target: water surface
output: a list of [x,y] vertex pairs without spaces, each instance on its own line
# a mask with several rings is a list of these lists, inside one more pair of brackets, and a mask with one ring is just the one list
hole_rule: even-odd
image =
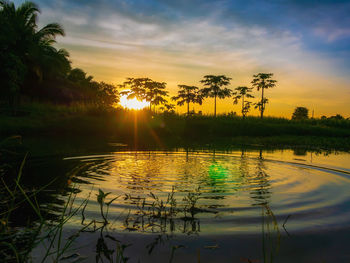
[[[320,262],[320,260],[347,260],[348,254],[342,247],[349,241],[350,215],[350,155],[346,153],[320,153],[301,151],[283,150],[265,151],[261,150],[219,151],[194,151],[178,150],[176,151],[121,151],[104,154],[65,157],[60,164],[69,168],[64,177],[68,186],[79,191],[75,200],[76,207],[89,197],[89,202],[84,211],[85,221],[101,219],[100,207],[96,199],[98,188],[109,194],[106,201],[119,197],[109,205],[108,222],[108,235],[114,235],[120,239],[133,244],[126,253],[134,258],[135,262],[161,262],[168,261],[171,248],[182,243],[186,247],[176,252],[177,259],[198,259],[197,250],[208,255],[200,262],[211,262],[215,254],[223,262],[235,260],[257,260],[265,263],[262,250],[272,251],[281,262],[294,262],[290,256],[294,247],[298,252],[296,258],[302,262]],[[87,246],[80,253],[88,255],[87,262],[91,259],[96,249],[96,233],[89,235],[83,234],[78,240]],[[81,226],[81,214],[74,216],[67,226],[67,235]],[[149,253],[149,245],[157,241],[155,246],[163,256],[157,259]],[[300,252],[299,245],[308,244],[304,252]],[[315,254],[313,250],[323,248],[322,254]],[[167,242],[160,244],[159,237],[166,238]],[[163,212],[158,213],[160,205],[164,207]],[[270,245],[266,247],[266,239]],[[228,244],[236,245],[236,249]],[[315,240],[310,242],[312,236]]]

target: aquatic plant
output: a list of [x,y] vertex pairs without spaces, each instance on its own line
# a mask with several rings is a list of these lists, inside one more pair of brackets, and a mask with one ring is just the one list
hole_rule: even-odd
[[[104,224],[108,224],[108,220],[107,219],[108,215],[109,207],[113,202],[114,201],[120,197],[118,196],[116,197],[107,202],[105,200],[107,196],[111,194],[110,192],[106,193],[102,190],[100,189],[97,191],[99,191],[97,195],[96,193],[97,199],[97,201],[100,207],[100,213],[104,221]],[[104,206],[106,206],[106,212],[104,212]]]

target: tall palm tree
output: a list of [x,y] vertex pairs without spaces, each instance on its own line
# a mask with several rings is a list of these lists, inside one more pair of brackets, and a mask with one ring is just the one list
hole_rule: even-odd
[[203,86],[207,86],[201,90],[203,97],[210,97],[214,98],[214,117],[216,117],[216,102],[217,98],[223,99],[231,96],[232,90],[227,88],[222,88],[229,85],[230,83],[231,78],[227,77],[224,75],[205,75],[201,81],[199,81],[205,85]]
[[234,89],[237,90],[233,93],[234,97],[234,104],[237,104],[239,99],[242,99],[242,110],[241,110],[243,118],[245,118],[246,115],[249,111],[251,102],[247,101],[245,101],[245,98],[253,98],[255,97],[248,93],[250,93],[252,92],[252,88],[249,88],[245,86],[240,86]]
[[265,109],[266,104],[268,100],[264,98],[264,89],[272,88],[276,86],[276,80],[271,79],[273,75],[273,73],[258,73],[257,75],[253,75],[253,81],[251,82],[253,87],[253,88],[257,88],[258,92],[261,88],[262,94],[261,99],[259,103],[257,103],[257,107],[259,108],[261,116],[262,119]]
[[201,105],[203,99],[199,91],[199,88],[195,86],[182,85],[178,85],[179,89],[178,91],[178,95],[172,97],[172,100],[177,101],[177,105],[183,106],[186,102],[187,106],[187,115],[189,116],[190,113],[189,108],[189,104],[192,103],[197,103]]

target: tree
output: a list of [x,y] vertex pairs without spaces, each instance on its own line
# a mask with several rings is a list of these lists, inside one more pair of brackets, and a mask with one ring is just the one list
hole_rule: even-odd
[[296,107],[293,114],[292,115],[292,120],[301,120],[310,118],[308,116],[308,114],[309,110],[305,107]]
[[166,86],[166,82],[157,82],[152,80],[148,78],[128,78],[123,84],[119,85],[119,88],[128,89],[119,93],[122,95],[127,95],[128,100],[136,97],[140,101],[144,100],[150,103],[150,110],[152,110],[152,105],[154,106],[167,103],[166,96],[168,96],[168,92],[165,90]]
[[161,107],[159,108],[164,112],[162,113],[169,114],[175,114],[175,105],[170,103],[167,103],[165,104]]
[[255,97],[248,93],[250,93],[252,92],[252,88],[249,88],[245,86],[240,86],[234,89],[237,91],[233,93],[234,97],[234,104],[237,104],[239,99],[242,99],[242,110],[241,110],[243,118],[245,118],[247,113],[249,112],[251,106],[251,102],[250,101],[246,101],[245,98],[253,98]]
[[249,101],[246,101],[242,110],[242,114],[244,117],[242,118],[246,118],[245,117],[248,113],[250,110],[251,106],[253,103]]
[[[8,92],[10,100],[18,96],[20,91],[32,94],[38,88],[40,83],[44,78],[44,72],[46,72],[48,64],[52,65],[56,62],[65,62],[66,67],[70,63],[66,58],[67,53],[60,50],[58,51],[53,46],[57,35],[64,35],[64,31],[60,25],[56,23],[49,24],[38,30],[37,21],[37,16],[39,12],[39,8],[33,2],[25,2],[16,8],[14,3],[3,0],[0,0],[0,53],[5,55],[0,55],[0,77],[7,80],[4,87]],[[3,67],[3,65],[11,65],[8,67]],[[10,101],[10,105],[14,103]]]
[[183,106],[186,102],[187,106],[187,113],[188,117],[190,115],[189,104],[192,103],[197,103],[201,105],[203,99],[199,91],[199,88],[195,86],[179,85],[178,84],[179,89],[178,91],[178,95],[172,97],[172,100],[177,101],[177,105]]
[[336,115],[329,117],[329,119],[342,120],[345,118],[341,115],[340,114],[336,114]]
[[266,98],[264,98],[263,101],[260,101],[256,103],[254,103],[254,108],[259,110],[260,112],[262,111],[262,107],[265,107],[268,102],[268,99]]
[[253,88],[257,88],[258,92],[261,88],[262,94],[260,102],[261,103],[257,103],[261,116],[262,119],[264,114],[265,108],[267,101],[264,97],[264,89],[272,88],[276,86],[276,80],[271,79],[273,75],[273,73],[258,73],[257,75],[253,75],[253,81],[251,82],[253,87]]
[[101,106],[112,106],[120,101],[120,97],[116,87],[114,85],[103,82],[99,82],[101,83],[98,83],[98,91],[97,95],[98,101]]
[[214,117],[216,117],[216,102],[217,98],[223,99],[231,96],[232,90],[227,88],[222,88],[229,85],[230,83],[231,78],[227,77],[224,75],[205,75],[201,81],[200,82],[204,84],[205,88],[201,89],[201,93],[203,97],[210,97],[214,98]]
[[168,96],[168,91],[165,91],[166,87],[166,83],[164,82],[157,82],[152,80],[146,83],[146,95],[145,100],[150,103],[150,110],[153,104],[154,106],[154,107],[158,105],[163,105],[167,104],[167,100],[164,98]]

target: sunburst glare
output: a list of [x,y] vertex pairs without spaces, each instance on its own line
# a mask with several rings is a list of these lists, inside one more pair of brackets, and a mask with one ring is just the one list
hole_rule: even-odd
[[136,98],[129,99],[128,100],[127,95],[122,95],[120,98],[120,105],[125,108],[130,109],[136,110],[140,110],[144,108],[149,107],[149,102],[142,100],[144,101],[141,101]]

